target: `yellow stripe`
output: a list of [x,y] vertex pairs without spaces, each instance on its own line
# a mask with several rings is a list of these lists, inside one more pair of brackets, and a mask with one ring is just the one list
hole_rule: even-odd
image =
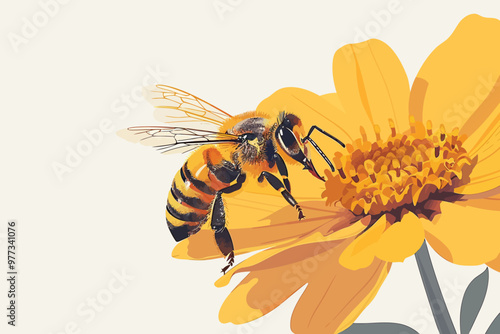
[[174,217],[166,210],[165,209],[166,217],[167,221],[173,225],[176,226],[182,226],[186,224],[186,222],[184,221],[179,220]]
[[[210,196],[203,193],[192,188],[190,188],[190,184],[189,180],[186,180],[186,184],[182,178],[179,170],[176,174],[174,178],[174,181],[177,189],[183,194],[188,197],[194,197],[198,198],[207,203],[211,202],[213,198],[210,198]],[[174,184],[173,182],[172,185]]]
[[188,204],[182,204],[177,201],[176,201],[171,192],[169,192],[167,200],[168,204],[172,207],[178,212],[182,214],[191,213],[189,212],[194,212],[201,215],[205,215],[208,214],[208,210],[204,210],[198,209],[188,206]]

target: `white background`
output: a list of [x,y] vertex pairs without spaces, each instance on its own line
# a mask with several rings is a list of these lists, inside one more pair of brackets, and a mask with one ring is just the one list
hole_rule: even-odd
[[[127,126],[154,124],[151,107],[144,102],[126,104],[121,100],[134,93],[153,69],[160,69],[162,82],[193,92],[233,114],[254,109],[258,103],[279,88],[290,86],[305,88],[320,94],[334,91],[331,70],[332,55],[342,45],[371,37],[382,39],[395,50],[405,67],[411,82],[427,55],[447,38],[462,18],[471,13],[500,18],[499,1],[437,1],[395,0],[397,12],[377,22],[377,13],[389,8],[390,1],[242,1],[238,0],[170,1],[161,0],[127,1],[72,0],[58,8],[48,6],[53,15],[44,22],[43,6],[37,1],[3,1],[0,12],[2,60],[0,64],[1,82],[1,155],[0,268],[5,268],[6,226],[7,219],[17,219],[19,226],[19,303],[18,328],[6,326],[7,281],[0,279],[0,332],[40,334],[59,333],[288,333],[289,321],[298,293],[264,319],[244,326],[221,325],[217,317],[219,306],[239,278],[223,290],[213,287],[223,260],[191,262],[171,259],[170,254],[174,244],[164,220],[164,207],[171,180],[185,156],[162,156],[152,150],[125,142],[113,133],[104,134],[80,161],[74,161],[70,171],[58,176],[53,169],[54,163],[67,164],[68,153],[87,140],[83,132],[96,130],[104,119],[116,130]],[[357,322],[388,321],[405,323],[424,333],[436,333],[414,259],[409,257],[403,264],[396,264],[374,301],[359,318]],[[457,267],[433,255],[434,264],[453,318],[457,327],[461,299],[466,286],[485,267]],[[500,276],[491,271],[488,297],[472,333],[483,333],[499,311]],[[41,25],[15,48],[8,37],[29,33],[25,20]],[[88,301],[99,296],[106,304],[92,315]],[[114,281],[114,272],[123,272],[132,277],[123,285]],[[221,13],[213,5],[227,4],[231,10]]]

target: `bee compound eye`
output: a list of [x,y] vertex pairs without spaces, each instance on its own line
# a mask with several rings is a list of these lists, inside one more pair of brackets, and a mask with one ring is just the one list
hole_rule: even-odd
[[286,147],[289,147],[294,145],[297,143],[294,134],[287,128],[281,128],[279,132],[280,137],[283,143]]
[[285,127],[280,127],[276,133],[276,136],[278,140],[278,142],[281,147],[288,155],[293,156],[299,153],[300,151],[300,147],[295,136],[290,129],[289,129]]

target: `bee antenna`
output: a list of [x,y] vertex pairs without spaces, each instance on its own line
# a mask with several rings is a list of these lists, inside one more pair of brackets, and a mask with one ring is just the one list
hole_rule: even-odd
[[333,172],[335,169],[333,165],[328,158],[323,152],[319,146],[314,142],[310,136],[314,130],[317,130],[331,139],[332,139],[337,143],[344,148],[345,148],[345,144],[337,138],[320,128],[315,125],[313,125],[310,129],[306,137],[305,136],[302,140],[303,143],[307,141],[309,141],[311,144],[326,162],[329,166]]
[[278,116],[278,123],[281,124],[285,119],[287,114],[286,111],[281,111]]

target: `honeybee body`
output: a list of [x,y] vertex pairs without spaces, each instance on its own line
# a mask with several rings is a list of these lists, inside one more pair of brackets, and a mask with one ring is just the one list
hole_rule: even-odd
[[199,231],[202,225],[210,220],[210,226],[214,232],[215,240],[222,254],[227,257],[228,264],[221,271],[225,272],[234,262],[233,243],[226,225],[225,207],[222,195],[238,191],[249,176],[261,182],[265,180],[276,190],[280,192],[284,199],[297,210],[299,220],[305,217],[302,210],[291,194],[291,190],[286,163],[299,163],[314,176],[324,181],[318,174],[310,160],[308,146],[309,142],[327,162],[333,170],[333,166],[309,135],[316,129],[343,145],[339,140],[315,126],[306,133],[299,117],[282,111],[273,116],[257,111],[232,116],[201,99],[184,91],[166,85],[158,85],[145,90],[145,96],[156,108],[155,115],[158,120],[171,124],[177,123],[198,122],[192,127],[168,126],[133,127],[119,131],[119,135],[128,140],[155,147],[165,153],[194,151],[176,174],[167,198],[166,213],[167,224],[172,235],[176,241],[180,241]]

